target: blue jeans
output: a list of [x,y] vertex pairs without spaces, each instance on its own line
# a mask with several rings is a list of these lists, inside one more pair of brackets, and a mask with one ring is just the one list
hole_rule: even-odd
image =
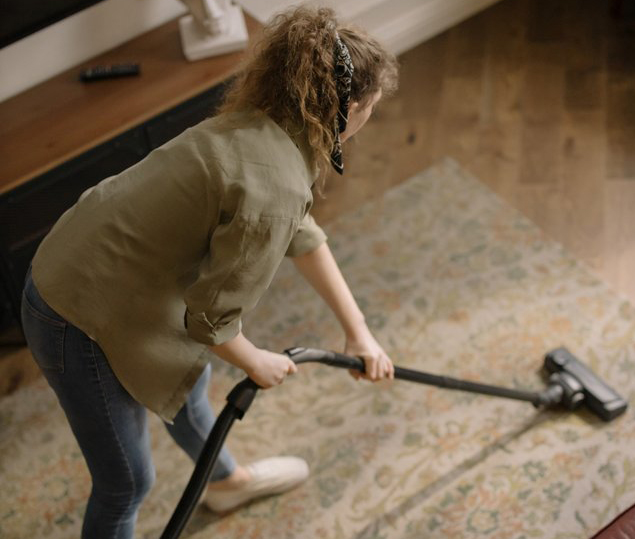
[[[86,509],[82,532],[83,539],[132,539],[139,506],[155,480],[155,472],[151,457],[149,432],[145,407],[133,399],[118,381],[100,347],[84,333],[63,318],[44,302],[34,285],[29,270],[22,299],[22,322],[26,340],[35,359],[58,398],[87,463],[92,480],[92,488]],[[196,460],[215,421],[215,417],[207,399],[207,386],[212,371],[209,364],[188,397],[187,402],[175,417],[173,425],[166,424],[167,430],[177,443],[192,459]],[[211,476],[212,481],[225,478],[233,472],[236,464],[227,450],[223,448]]]

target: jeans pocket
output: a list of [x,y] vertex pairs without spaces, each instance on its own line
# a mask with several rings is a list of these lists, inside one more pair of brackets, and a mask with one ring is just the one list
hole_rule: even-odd
[[67,322],[60,317],[51,317],[43,308],[37,309],[27,295],[23,293],[22,302],[22,319],[23,329],[27,343],[36,362],[42,370],[64,373],[64,344]]

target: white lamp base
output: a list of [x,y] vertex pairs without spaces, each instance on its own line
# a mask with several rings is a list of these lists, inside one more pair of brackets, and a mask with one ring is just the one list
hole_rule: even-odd
[[193,61],[208,57],[232,52],[246,48],[248,41],[248,34],[243,14],[240,7],[231,5],[224,15],[228,18],[226,32],[211,36],[202,30],[191,15],[186,15],[179,20],[180,33],[183,51],[185,56],[189,61]]

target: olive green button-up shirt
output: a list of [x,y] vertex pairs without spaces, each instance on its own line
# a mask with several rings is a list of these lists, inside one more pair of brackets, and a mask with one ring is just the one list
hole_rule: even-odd
[[237,335],[241,328],[241,315],[254,307],[270,283],[284,256],[297,256],[316,249],[327,238],[308,213],[313,201],[311,190],[314,180],[305,137],[292,138],[266,115],[246,112],[228,114],[205,120],[154,151],[137,164],[85,191],[74,206],[65,212],[41,244],[33,260],[33,279],[42,297],[56,311],[100,345],[119,381],[135,399],[171,422],[206,364],[205,345],[221,344]]

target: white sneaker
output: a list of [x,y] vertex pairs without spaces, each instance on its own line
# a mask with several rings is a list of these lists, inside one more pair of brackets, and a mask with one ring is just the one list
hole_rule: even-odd
[[245,484],[235,488],[213,490],[208,488],[203,497],[203,502],[210,510],[220,513],[227,512],[240,506],[255,498],[282,493],[294,488],[307,479],[309,472],[308,465],[302,458],[286,456],[268,458],[250,464],[246,466],[251,478]]

